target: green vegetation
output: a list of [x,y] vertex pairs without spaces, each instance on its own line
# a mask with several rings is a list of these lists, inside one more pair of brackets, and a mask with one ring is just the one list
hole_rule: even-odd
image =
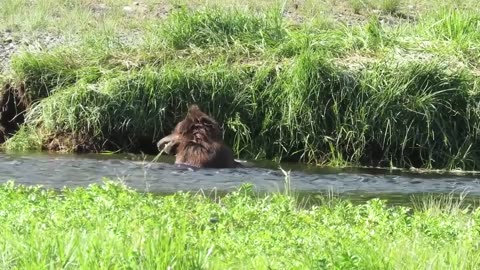
[[[67,150],[91,149],[134,151],[147,151],[155,148],[153,141],[170,132],[176,122],[184,116],[188,104],[197,103],[224,125],[224,138],[240,157],[292,160],[339,166],[364,165],[478,170],[480,166],[480,101],[479,83],[480,51],[480,3],[472,0],[461,1],[365,0],[247,1],[147,0],[135,2],[124,0],[40,0],[36,1],[2,0],[0,4],[0,60],[15,46],[17,53],[6,63],[1,63],[0,85],[15,85],[5,96],[27,104],[25,124],[2,146],[8,150],[25,150],[47,148]],[[0,269],[95,269],[140,268],[151,269],[475,269],[479,268],[480,209],[451,198],[416,202],[413,207],[391,206],[377,198],[360,205],[333,198],[324,199],[318,204],[305,203],[290,193],[257,195],[250,184],[219,198],[180,192],[169,196],[139,193],[107,180],[103,185],[57,191],[16,185],[11,182],[0,185]]]
[[138,193],[114,182],[107,181],[102,185],[92,185],[87,188],[66,189],[58,191],[15,185],[11,182],[0,185],[0,229],[2,236],[0,240],[0,269],[120,269],[131,268],[154,269],[442,269],[477,269],[480,265],[478,240],[480,236],[480,209],[474,209],[454,200],[431,200],[412,208],[398,206],[390,207],[383,201],[375,199],[361,205],[356,205],[337,199],[326,199],[323,204],[306,208],[291,196],[283,194],[255,195],[252,186],[247,185],[222,197],[211,198],[182,192],[166,196]]
[[[12,0],[2,3],[8,16],[3,17],[4,27],[54,32],[73,37],[69,43],[51,50],[23,52],[13,57],[10,75],[18,82],[24,82],[32,104],[27,113],[25,128],[6,143],[7,149],[30,149],[40,147],[56,136],[71,136],[112,150],[139,151],[143,142],[157,139],[169,132],[186,111],[188,104],[195,102],[224,124],[225,139],[240,157],[294,160],[341,166],[345,164],[478,170],[480,166],[480,98],[478,85],[480,5],[475,1],[431,1],[419,3],[399,0],[331,1],[322,5],[315,1],[274,3],[270,1],[259,1],[242,8],[231,2],[208,4],[206,8],[194,8],[201,2],[166,2],[162,5],[147,0],[125,8],[130,2],[108,1],[102,6],[94,1],[73,1],[44,0],[30,7],[36,10],[36,15],[24,19],[27,5]],[[343,21],[333,16],[344,9],[350,12]],[[62,23],[69,15],[78,18],[72,23]],[[47,6],[60,5],[56,14]],[[160,20],[155,14],[167,17]],[[153,11],[164,10],[160,15]]]

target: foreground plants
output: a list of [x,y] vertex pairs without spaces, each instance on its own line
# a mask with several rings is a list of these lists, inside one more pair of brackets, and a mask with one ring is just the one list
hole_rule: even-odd
[[123,269],[127,268],[156,269],[443,269],[475,269],[479,267],[480,210],[448,204],[433,203],[411,209],[399,206],[389,207],[381,200],[372,200],[362,205],[353,205],[347,201],[329,200],[318,206],[304,207],[292,197],[283,194],[255,195],[249,184],[220,198],[212,198],[182,192],[166,196],[139,193],[113,182],[107,181],[102,185],[92,185],[87,188],[64,189],[60,192],[16,185],[12,182],[0,186],[0,255],[0,269]]

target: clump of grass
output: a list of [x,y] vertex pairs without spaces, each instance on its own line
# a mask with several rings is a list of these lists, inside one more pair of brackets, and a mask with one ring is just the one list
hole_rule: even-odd
[[400,8],[401,2],[401,0],[381,0],[380,3],[380,7],[382,11],[386,13],[393,14],[397,12]]
[[362,10],[366,9],[367,10],[374,8],[375,9],[379,9],[382,13],[389,14],[393,14],[400,10],[401,4],[401,0],[349,0],[348,2],[352,8],[354,12],[354,13],[359,14]]
[[182,49],[192,46],[204,47],[213,45],[220,46],[228,46],[233,43],[239,43],[243,45],[270,46],[281,42],[286,34],[280,12],[275,10],[265,15],[253,15],[249,12],[237,10],[209,9],[208,11],[192,12],[183,9],[172,14],[167,21],[161,32],[165,40],[175,48]]
[[42,136],[39,130],[37,130],[31,126],[24,125],[20,127],[20,128],[15,134],[14,139],[10,139],[5,142],[2,146],[3,149],[7,149],[9,151],[24,151],[37,150],[41,150],[43,145]]
[[455,214],[463,212],[467,210],[473,206],[465,203],[464,199],[467,195],[466,191],[465,193],[458,195],[452,193],[445,195],[431,195],[421,198],[413,198],[413,207],[414,209],[422,212],[427,215],[436,216],[440,216],[444,214]]
[[367,37],[367,43],[369,48],[378,48],[383,46],[384,44],[384,38],[385,34],[381,24],[380,25],[379,18],[376,16],[371,16],[369,20],[365,27],[366,27]]
[[86,65],[78,54],[78,52],[58,50],[50,53],[43,53],[41,57],[33,53],[26,52],[12,59],[12,67],[18,79],[25,82],[25,86],[32,102],[47,96],[53,91],[58,88],[65,87],[71,85],[80,79],[90,81],[94,81],[100,77],[100,71],[96,68]]
[[102,184],[73,189],[65,188],[61,191],[17,185],[11,182],[0,185],[0,228],[3,232],[0,240],[1,268],[20,268],[35,269],[47,267],[104,268],[191,268],[225,269],[239,266],[256,269],[281,268],[285,269],[340,268],[372,269],[389,268],[417,268],[434,267],[438,269],[474,269],[479,267],[480,261],[476,253],[480,213],[478,209],[468,209],[436,215],[429,214],[429,208],[416,211],[400,206],[388,207],[385,202],[377,199],[358,205],[339,200],[335,202],[300,208],[294,198],[283,194],[256,195],[248,184],[222,197],[211,199],[202,195],[179,192],[173,195],[161,196],[136,192],[118,183],[106,181]]
[[469,40],[478,40],[479,38],[478,31],[480,27],[480,16],[476,13],[468,11],[461,11],[453,9],[443,9],[436,14],[436,16],[432,16],[428,21],[425,22],[429,24],[424,26],[434,37],[438,37],[444,39],[453,40],[457,42],[463,42]]
[[365,8],[366,8],[366,3],[362,0],[350,0],[349,3],[353,10],[355,14],[360,14],[361,11]]

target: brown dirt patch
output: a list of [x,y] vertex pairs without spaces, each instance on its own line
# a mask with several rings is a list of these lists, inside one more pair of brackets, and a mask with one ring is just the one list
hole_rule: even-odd
[[65,133],[60,133],[56,134],[52,134],[46,138],[43,144],[43,150],[53,151],[58,152],[74,152],[78,153],[99,152],[102,150],[102,146],[89,136],[85,136],[81,135]]
[[156,141],[149,137],[142,137],[138,138],[134,141],[129,140],[125,136],[117,137],[113,134],[110,138],[99,140],[93,136],[82,134],[74,134],[66,132],[59,132],[48,135],[43,141],[41,149],[54,152],[81,153],[98,153],[104,151],[111,151],[116,152],[116,151],[132,153],[157,154],[158,150],[156,146]]

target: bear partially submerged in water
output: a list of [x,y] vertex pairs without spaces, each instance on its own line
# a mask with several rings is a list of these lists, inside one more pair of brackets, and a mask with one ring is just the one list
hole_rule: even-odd
[[158,141],[157,146],[159,150],[176,156],[175,164],[199,168],[231,168],[241,166],[234,159],[233,151],[223,143],[220,127],[216,121],[200,110],[197,105],[191,105],[185,119],[178,123],[172,133]]

